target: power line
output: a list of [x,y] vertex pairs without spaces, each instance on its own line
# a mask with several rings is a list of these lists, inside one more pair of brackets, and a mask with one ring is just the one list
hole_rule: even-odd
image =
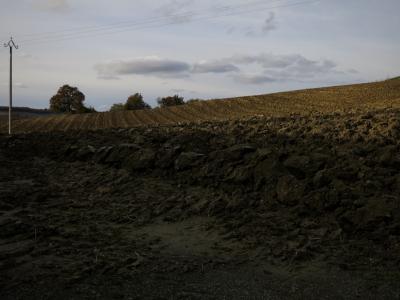
[[[52,42],[56,42],[82,38],[86,38],[105,35],[130,31],[141,29],[156,28],[175,24],[179,23],[175,20],[171,20],[171,18],[177,18],[192,17],[189,21],[197,21],[237,15],[269,10],[279,8],[304,5],[322,1],[320,0],[308,0],[304,1],[291,2],[273,6],[242,9],[237,9],[238,6],[232,7],[229,8],[230,12],[219,14],[200,14],[192,12],[181,14],[172,14],[162,18],[150,20],[142,22],[137,22],[130,24],[114,26],[104,26],[87,31],[65,34],[61,36],[52,36],[22,41],[25,45]],[[245,5],[241,5],[240,7],[249,6],[249,4]],[[261,5],[259,0],[256,5]],[[277,0],[274,2],[283,1],[281,0]]]
[[[212,6],[214,7],[199,10],[173,14],[173,13],[162,16],[149,18],[145,20],[139,21],[123,21],[109,24],[105,25],[93,25],[81,27],[66,29],[62,31],[52,31],[40,33],[22,34],[18,37],[32,37],[32,39],[53,37],[54,35],[65,34],[70,34],[83,33],[90,32],[94,30],[101,30],[115,27],[116,26],[129,26],[140,25],[144,24],[151,23],[158,21],[168,20],[172,18],[185,18],[193,16],[198,14],[201,12],[226,11],[243,7],[251,6],[256,5],[263,5],[270,4],[270,2],[277,2],[288,1],[286,0],[271,0],[267,4],[265,0],[263,1],[255,1],[248,3],[234,6],[228,5]],[[31,40],[30,39],[24,40],[22,41],[26,42]]]
[[[195,16],[198,14],[193,12],[191,13],[179,14],[175,14],[152,21],[136,22],[132,24],[121,26],[113,26],[100,28],[90,30],[98,33],[91,34],[87,32],[80,32],[68,34],[64,34],[63,36],[58,36],[46,38],[43,38],[26,41],[24,42],[31,42],[35,43],[40,42],[54,41],[71,40],[69,39],[84,38],[95,36],[123,32],[133,30],[160,27],[167,25],[172,25],[180,22],[174,20],[170,20],[171,17],[180,18]],[[271,7],[251,9],[252,10],[241,10],[228,13],[227,14],[213,15],[210,16],[206,15],[191,19],[190,21],[195,21],[200,20],[211,19],[226,16],[236,15],[243,14],[256,11],[260,11],[269,10],[274,8],[285,7],[321,1],[319,0],[309,0],[305,1],[293,3],[287,3],[283,5],[279,5]],[[160,21],[167,20],[160,23],[154,21],[158,20]],[[241,5],[241,7],[246,6],[250,6],[247,4],[245,5]],[[260,2],[256,2],[256,4],[261,4]],[[220,7],[225,9],[228,7]],[[281,0],[275,0],[278,1],[283,1]],[[142,25],[144,26],[137,26]],[[233,8],[229,7],[231,9]]]

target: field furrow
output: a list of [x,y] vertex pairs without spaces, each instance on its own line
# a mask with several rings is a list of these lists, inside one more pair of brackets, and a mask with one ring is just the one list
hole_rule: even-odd
[[[341,113],[345,112],[391,108],[400,108],[400,79],[394,79],[381,82],[295,91],[262,95],[203,101],[172,107],[138,111],[129,111],[75,115],[60,115],[14,120],[13,125],[14,132],[34,132],[78,130],[86,130],[126,127],[157,124],[168,124],[231,119],[261,115],[273,117],[282,117],[294,114],[307,115],[315,113],[331,114],[337,112]],[[4,133],[8,132],[7,116],[0,116],[0,132]]]

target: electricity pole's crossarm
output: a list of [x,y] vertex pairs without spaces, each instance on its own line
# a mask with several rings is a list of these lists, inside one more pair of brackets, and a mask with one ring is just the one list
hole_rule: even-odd
[[4,47],[9,47],[10,51],[10,77],[9,96],[9,135],[11,135],[11,124],[12,106],[12,64],[13,48],[18,49],[18,47],[14,42],[12,37],[11,37],[9,42],[4,44]]

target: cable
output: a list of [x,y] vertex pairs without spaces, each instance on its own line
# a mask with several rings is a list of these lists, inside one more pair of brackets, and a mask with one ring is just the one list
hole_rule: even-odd
[[[62,33],[71,34],[85,32],[94,30],[111,28],[115,26],[125,26],[138,25],[155,22],[153,21],[167,20],[171,18],[180,18],[189,17],[197,14],[202,11],[225,10],[236,9],[242,7],[254,5],[262,5],[269,4],[264,1],[255,1],[251,3],[242,4],[234,6],[227,5],[219,6],[214,6],[210,8],[198,10],[199,11],[190,11],[182,13],[172,14],[168,14],[164,16],[158,17],[152,17],[152,18],[137,22],[138,21],[125,21],[107,24],[108,25],[95,25],[73,28],[62,31],[52,31],[40,33],[22,34],[17,37],[29,37],[29,36],[41,38],[51,37],[54,35],[58,35]],[[285,1],[287,0],[273,0],[269,2],[278,2]],[[26,42],[27,40],[23,40]]]
[[[130,26],[140,25],[157,22],[158,21],[168,21],[172,18],[184,18],[193,16],[198,14],[203,11],[207,12],[215,10],[224,10],[237,9],[243,7],[254,5],[264,5],[269,4],[264,1],[253,1],[255,2],[232,6],[216,6],[209,8],[196,11],[192,11],[182,13],[174,14],[170,14],[160,17],[155,17],[141,21],[125,21],[113,23],[107,25],[95,26],[95,25],[78,28],[64,30],[63,32],[59,31],[54,31],[45,33],[27,34],[20,35],[17,37],[27,36],[27,37],[31,36],[34,38],[32,39],[23,40],[23,42],[39,39],[51,38],[55,35],[65,34],[66,35],[77,34],[100,30],[111,29],[121,26],[121,27]],[[287,0],[273,0],[269,2],[278,2],[285,1]]]
[[[34,39],[21,41],[20,43],[25,45],[42,43],[63,41],[68,40],[86,38],[129,31],[160,27],[176,24],[176,20],[171,21],[170,17],[178,17],[187,16],[190,14],[172,14],[167,17],[159,18],[160,21],[166,19],[165,21],[160,23],[155,21],[137,22],[131,25],[119,26],[110,26],[107,28],[102,28],[94,29],[89,32],[88,31],[73,33],[61,36]],[[255,8],[244,10],[238,10],[224,14],[200,15],[196,18],[193,18],[189,21],[195,21],[211,19],[229,16],[244,14],[257,11],[262,11],[280,8],[320,2],[322,0],[309,0],[292,3],[291,2],[280,5],[272,6],[261,8]],[[191,12],[190,16],[198,14]],[[274,2],[281,1],[282,0],[277,0]],[[232,10],[232,6],[228,9]],[[239,6],[243,7],[244,5]],[[137,26],[142,25],[144,26]]]

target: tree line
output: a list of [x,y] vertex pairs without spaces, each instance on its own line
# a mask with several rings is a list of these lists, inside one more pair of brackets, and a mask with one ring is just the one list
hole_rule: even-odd
[[[50,110],[55,112],[62,113],[92,113],[97,111],[92,107],[88,107],[84,105],[85,96],[77,87],[73,87],[65,84],[64,86],[60,87],[56,94],[50,99]],[[127,98],[125,102],[116,103],[111,106],[110,111],[119,111],[140,110],[151,109],[152,107],[144,101],[143,96],[139,93],[135,93]],[[158,105],[160,108],[181,105],[194,102],[201,101],[201,99],[192,99],[184,102],[184,97],[180,97],[179,95],[172,95],[174,96],[160,97],[156,100]]]

